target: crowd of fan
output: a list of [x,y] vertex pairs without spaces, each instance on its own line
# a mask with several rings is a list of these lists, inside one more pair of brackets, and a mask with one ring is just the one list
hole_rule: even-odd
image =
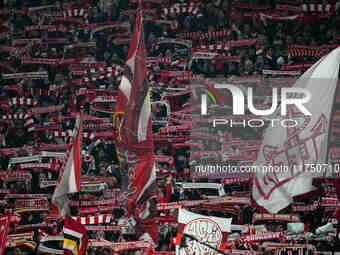
[[[55,59],[85,57],[92,58],[99,62],[104,62],[106,66],[124,65],[128,51],[128,39],[123,43],[116,43],[116,35],[123,32],[119,30],[103,30],[92,34],[88,25],[107,22],[129,22],[129,31],[131,36],[135,21],[135,14],[127,11],[137,9],[137,4],[127,0],[76,0],[72,2],[64,1],[44,0],[37,2],[0,0],[0,21],[0,54],[2,63],[0,85],[1,116],[27,113],[34,107],[63,106],[60,111],[33,115],[35,131],[28,130],[23,119],[0,119],[0,169],[7,171],[17,170],[16,164],[10,164],[10,158],[36,155],[42,144],[52,144],[61,145],[67,143],[67,137],[51,136],[51,130],[68,131],[74,127],[74,118],[69,118],[72,113],[80,111],[97,117],[112,118],[112,112],[102,111],[94,111],[89,98],[77,92],[82,88],[99,89],[115,92],[119,84],[119,76],[113,76],[87,83],[75,85],[68,65],[26,64],[22,62],[20,50],[6,50],[6,46],[11,47],[16,39],[36,38],[43,40],[64,38],[73,44],[95,41],[95,47],[74,48],[67,51],[64,43],[52,43],[32,44],[26,52],[26,57]],[[315,57],[300,57],[290,58],[286,50],[294,44],[312,46],[338,43],[339,15],[335,14],[325,18],[315,17],[308,19],[281,22],[273,21],[262,22],[253,17],[242,17],[234,15],[232,1],[223,0],[217,1],[194,1],[199,8],[201,15],[183,14],[169,14],[168,18],[175,26],[149,21],[145,22],[145,40],[148,57],[171,57],[171,62],[182,61],[187,71],[192,49],[184,47],[181,49],[170,43],[162,45],[154,44],[155,40],[163,37],[174,38],[179,34],[190,32],[209,32],[229,30],[230,34],[217,38],[208,38],[200,40],[200,44],[210,45],[219,42],[258,39],[258,43],[250,46],[232,48],[228,51],[222,49],[216,52],[224,56],[240,56],[240,62],[232,62],[209,59],[193,60],[191,71],[195,74],[200,74],[212,79],[222,77],[226,79],[254,75],[261,75],[263,69],[280,70],[283,65],[317,61]],[[190,162],[190,150],[186,148],[172,148],[170,143],[156,143],[155,153],[174,157],[174,176],[166,175],[158,178],[158,202],[176,202],[182,200],[201,200],[206,193],[190,189],[183,192],[176,186],[175,182],[192,181],[189,176]],[[108,184],[107,189],[120,188],[121,182],[121,171],[112,137],[95,140],[83,139],[83,150],[84,160],[82,168],[82,176],[100,177],[111,177],[116,182]],[[42,6],[52,4],[74,9],[85,9],[89,16],[83,24],[69,22],[60,24],[69,27],[70,31],[26,30],[28,26],[49,24],[49,17],[43,15],[45,11],[23,11],[27,7]],[[54,187],[40,187],[41,180],[52,181],[57,179],[58,172],[39,169],[28,169],[32,176],[31,180],[12,180],[0,179],[0,190],[9,190],[9,194],[53,194]],[[157,74],[157,70],[183,70],[183,65],[161,64],[155,68],[149,66],[148,73],[153,74],[152,101],[164,100],[166,88],[157,85],[160,78]],[[157,250],[165,251],[174,250],[174,240],[177,230],[176,223],[160,225],[160,238]],[[312,233],[318,227],[325,224],[328,219],[321,207],[315,211],[301,214],[302,219]],[[98,231],[89,233],[89,239],[103,238],[110,241],[137,240],[137,235]],[[11,72],[19,73],[47,71],[48,77],[36,79],[24,78],[4,79],[3,75]],[[22,215],[21,225],[41,223],[49,211],[44,212],[29,212]],[[159,10],[164,7],[169,7],[177,2],[169,0],[162,1],[141,1],[145,9]],[[261,139],[262,130],[245,132],[236,129],[232,131],[234,138]],[[227,195],[250,191],[250,183],[240,185],[223,185]],[[36,100],[37,105],[13,104],[6,107],[3,102],[24,96]],[[243,224],[250,224],[252,215],[257,209],[244,206],[239,206]],[[5,204],[0,205],[0,213],[15,212],[15,199],[7,199]],[[268,4],[270,9],[274,9],[278,1],[273,0],[261,1],[245,1],[253,6]],[[199,212],[209,215],[227,217],[232,215],[227,213],[203,210]],[[111,254],[109,249],[89,249],[87,254]],[[6,254],[22,254],[28,250],[21,248],[6,249]],[[32,93],[39,90],[46,91],[67,84],[57,93]],[[187,101],[183,95],[176,100],[178,111]],[[124,214],[123,210],[113,209],[116,223]],[[104,198],[104,190],[89,193],[99,199]],[[167,119],[161,110],[153,109],[155,115]],[[175,88],[182,87],[170,78],[167,82]],[[159,168],[172,168],[168,163],[159,163]],[[272,221],[266,228],[279,228]],[[107,109],[113,109],[114,103],[105,103]],[[321,4],[334,4],[337,2],[329,0]],[[73,207],[72,215],[77,215],[77,208]],[[316,242],[316,246],[323,246],[323,242]],[[196,181],[211,182],[211,180],[202,179]],[[43,162],[50,162],[48,158],[43,158]],[[282,11],[283,16],[292,14]],[[177,215],[172,210],[168,215]],[[10,234],[15,232],[13,224]],[[201,142],[214,148],[206,141]],[[334,245],[334,241],[325,245]],[[197,45],[199,41],[192,42]],[[182,4],[186,1],[178,1]]]

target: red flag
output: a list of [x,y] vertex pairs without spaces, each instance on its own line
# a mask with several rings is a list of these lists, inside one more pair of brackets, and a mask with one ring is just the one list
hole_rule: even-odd
[[86,230],[81,224],[74,220],[70,216],[66,216],[63,229],[64,235],[64,242],[63,246],[64,252],[65,255],[80,255],[85,254],[88,242],[87,232]]
[[[127,197],[127,209],[130,215],[133,215],[138,221],[152,216],[149,209],[150,202],[149,201],[155,192],[154,185],[156,178],[156,170],[154,158],[153,147],[151,107],[150,96],[148,92],[149,87],[147,82],[146,55],[144,37],[143,18],[139,9],[133,35],[131,41],[126,64],[130,67],[131,73],[126,73],[122,80],[118,90],[118,96],[115,108],[116,126],[118,145],[118,153],[121,164],[121,168],[125,171],[122,175],[122,188],[123,192]],[[150,236],[155,236],[152,232]]]
[[138,14],[136,19],[136,23],[134,28],[134,32],[132,38],[130,42],[127,60],[126,63],[130,68],[132,72],[133,77],[134,91],[132,91],[132,98],[136,98],[138,89],[143,86],[144,81],[146,77],[147,70],[146,65],[146,53],[144,37],[144,27],[141,12],[141,10],[138,10]]
[[[148,129],[149,125],[151,125],[151,120],[150,99],[148,93],[149,86],[147,82],[146,53],[144,37],[143,18],[139,9],[134,30],[134,31],[130,45],[126,63],[130,68],[132,77],[127,77],[125,78],[130,79],[132,84],[128,101],[126,107],[125,123],[123,123],[124,133],[125,131],[124,139],[129,145],[129,147],[134,146],[142,147],[148,150],[152,149],[152,128]],[[124,86],[123,79],[121,85]],[[127,82],[124,87],[128,87]],[[121,87],[119,91],[123,91]]]
[[137,203],[147,189],[155,180],[155,168],[153,150],[152,125],[150,96],[148,92],[148,84],[146,80],[146,54],[144,38],[144,32],[142,16],[139,9],[135,25],[134,32],[130,45],[127,61],[126,63],[130,68],[132,72],[132,77],[126,77],[130,75],[123,76],[119,89],[117,101],[115,108],[116,116],[121,113],[121,118],[118,129],[119,157],[122,164],[122,169],[127,169],[127,173],[123,174],[123,183],[128,199],[128,211],[132,214]]
[[6,245],[7,238],[8,234],[10,221],[8,217],[6,216],[4,217],[0,217],[0,255],[2,255],[5,249]]

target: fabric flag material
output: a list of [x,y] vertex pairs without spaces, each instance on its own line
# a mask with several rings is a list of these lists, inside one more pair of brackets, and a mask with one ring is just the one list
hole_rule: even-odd
[[[148,81],[147,83],[146,54],[144,36],[144,31],[141,11],[139,9],[130,45],[126,63],[130,70],[126,70],[121,81],[118,91],[117,102],[115,106],[115,127],[117,134],[117,152],[121,167],[123,197],[127,197],[126,206],[129,216],[132,216],[143,225],[144,223],[148,224],[148,218],[152,217],[152,208],[154,207],[150,201],[156,194],[155,184],[156,176],[156,167],[154,158],[152,128],[151,105]],[[158,242],[158,231],[144,229],[154,240],[157,245]]]
[[146,56],[142,16],[139,11],[137,18],[132,39],[130,45],[127,62],[132,72],[132,76],[128,74],[123,77],[118,90],[117,102],[115,108],[115,116],[120,119],[115,124],[118,134],[118,153],[122,169],[127,169],[127,173],[123,173],[123,189],[127,192],[128,198],[128,211],[132,213],[136,204],[141,198],[144,193],[151,185],[155,181],[156,175],[153,151],[152,125],[150,96],[148,92],[148,84],[146,80]]
[[185,254],[194,255],[215,254],[215,251],[208,247],[195,241],[188,237],[184,238],[183,234],[186,234],[196,239],[201,242],[209,245],[217,249],[223,249],[224,245],[227,240],[227,236],[231,231],[231,224],[232,218],[222,218],[218,217],[206,216],[199,214],[193,213],[187,210],[183,209],[179,209],[178,218],[178,233],[176,239],[176,255]]
[[85,254],[85,253],[87,246],[88,241],[87,232],[85,228],[79,223],[73,220],[70,216],[66,216],[65,218],[63,230],[64,234],[64,242],[63,246],[64,252],[65,255],[72,255],[70,254],[76,255],[80,255]]
[[149,139],[152,137],[152,132],[148,127],[151,123],[151,117],[150,96],[148,92],[149,88],[147,80],[147,76],[146,53],[144,37],[144,28],[141,10],[138,10],[134,32],[130,43],[128,55],[126,63],[129,67],[131,71],[130,77],[125,77],[130,80],[132,85],[130,89],[127,81],[121,83],[121,87],[119,93],[123,92],[125,96],[129,96],[127,103],[124,127],[124,132],[126,132],[124,139],[130,145],[143,145],[144,148],[151,149],[153,141]]
[[82,120],[80,119],[80,115],[78,115],[76,120],[76,124],[75,128],[73,132],[73,141],[67,154],[63,165],[60,172],[57,185],[52,198],[53,203],[57,206],[59,210],[59,214],[62,216],[68,214],[69,208],[68,204],[69,200],[66,194],[76,193],[80,191],[81,159],[82,131]]
[[3,255],[4,249],[5,251],[6,244],[9,228],[10,221],[8,217],[0,217],[0,255]]
[[[305,114],[293,104],[287,105],[287,116],[281,116],[281,112],[282,102],[274,114],[275,119],[292,121],[296,124],[285,127],[280,125],[273,127],[270,125],[264,133],[264,139],[255,164],[256,168],[256,173],[253,183],[252,196],[256,203],[272,213],[276,213],[289,205],[292,201],[294,196],[305,194],[315,189],[312,183],[313,177],[320,177],[321,170],[317,175],[312,168],[327,163],[327,159],[328,133],[333,101],[339,72],[340,52],[340,48],[337,48],[317,62],[300,77],[296,82],[293,88],[303,89],[308,91],[311,96],[310,100],[306,100],[303,105],[312,115]],[[325,165],[324,169],[327,174],[328,170]],[[297,97],[299,93],[295,93]]]
[[[134,31],[130,44],[126,63],[130,68],[132,72],[133,78],[133,83],[136,90],[132,93],[136,93],[140,87],[142,87],[144,82],[147,75],[146,70],[147,72],[146,63],[146,53],[144,35],[144,28],[143,19],[142,15],[141,10],[138,10],[138,14],[136,20]],[[138,95],[133,95],[131,96],[135,97]]]

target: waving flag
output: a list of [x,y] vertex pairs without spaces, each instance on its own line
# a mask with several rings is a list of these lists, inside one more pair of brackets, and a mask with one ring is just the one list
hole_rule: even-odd
[[79,114],[76,120],[76,124],[75,128],[73,132],[73,143],[70,147],[60,173],[57,185],[52,198],[53,203],[57,206],[59,210],[59,214],[63,216],[67,214],[69,209],[68,204],[69,201],[66,194],[76,193],[80,191],[80,185],[81,163],[81,155],[82,133],[82,122]]
[[[299,78],[293,87],[296,88],[302,88],[309,91],[311,95],[311,99],[303,105],[310,111],[311,115],[305,115],[288,104],[287,115],[282,117],[280,114],[281,106],[275,114],[275,119],[294,119],[298,125],[289,127],[268,127],[264,134],[264,139],[256,162],[257,170],[253,183],[252,195],[257,204],[263,207],[271,213],[276,213],[290,204],[294,196],[305,194],[315,189],[312,183],[312,179],[316,176],[313,171],[313,167],[318,167],[322,164],[327,163],[327,159],[328,133],[331,113],[339,72],[340,52],[340,48],[337,48],[316,63]],[[277,171],[263,171],[267,167],[276,167]]]
[[79,223],[74,220],[69,216],[66,216],[63,229],[64,235],[64,245],[63,243],[64,254],[69,255],[80,255],[85,254],[85,253],[87,246],[88,241],[87,232],[85,228]]
[[158,236],[157,229],[148,228],[148,218],[152,217],[152,209],[154,207],[151,200],[156,194],[155,184],[156,176],[156,168],[153,150],[152,121],[150,95],[148,91],[149,87],[146,74],[146,54],[144,38],[144,31],[141,10],[138,10],[133,36],[131,41],[126,64],[130,69],[125,72],[118,89],[118,93],[117,102],[115,106],[115,126],[117,134],[117,153],[121,164],[122,184],[122,193],[123,197],[127,197],[127,210],[130,216],[132,216],[143,225],[145,224],[144,231],[150,235],[157,246],[158,240]]
[[121,142],[130,147],[135,146],[149,150],[153,147],[151,123],[152,124],[150,103],[149,86],[147,80],[146,55],[144,36],[144,31],[141,10],[138,10],[138,14],[130,46],[126,63],[132,73],[126,72],[121,81],[118,91],[117,103],[115,109],[116,114],[123,113],[124,115],[121,131],[122,138]]

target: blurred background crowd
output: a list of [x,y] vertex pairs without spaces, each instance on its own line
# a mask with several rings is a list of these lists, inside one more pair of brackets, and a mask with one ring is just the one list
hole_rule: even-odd
[[[64,1],[44,0],[38,1],[0,0],[0,11],[0,213],[21,215],[20,222],[11,222],[5,254],[60,254],[54,251],[61,248],[61,242],[49,242],[50,251],[41,249],[43,236],[56,235],[62,230],[50,202],[75,121],[76,112],[83,111],[84,135],[82,149],[82,191],[72,197],[71,215],[85,217],[106,214],[113,216],[112,222],[99,226],[118,226],[115,230],[88,231],[89,239],[105,240],[119,242],[138,240],[145,230],[138,224],[124,230],[119,228],[127,219],[118,199],[121,187],[122,171],[116,152],[112,118],[117,92],[127,55],[136,17],[137,1],[125,0],[84,0]],[[292,83],[298,75],[340,43],[338,1],[242,0],[195,0],[191,1],[145,0],[141,4],[144,9],[144,28],[149,82],[152,95],[153,129],[157,167],[157,203],[165,203],[204,199],[211,196],[247,197],[250,202],[251,174],[242,176],[226,176],[215,179],[191,177],[190,172],[200,159],[215,160],[218,154],[221,161],[235,166],[256,160],[256,146],[261,143],[264,128],[225,127],[212,130],[201,122],[198,129],[200,135],[190,135],[190,129],[184,120],[194,113],[187,111],[192,96],[202,93],[199,88],[190,88],[191,82],[224,81],[256,88],[260,104],[266,104],[267,88],[273,84]],[[254,220],[254,214],[263,212],[251,204],[235,202],[226,206],[193,207],[192,211],[210,216],[233,217],[233,224],[264,227],[268,232],[284,232],[286,236],[284,243],[311,244],[319,250],[331,250],[339,245],[335,212],[338,202],[331,179],[323,181],[312,195],[285,209],[281,214],[299,215],[305,230],[287,234],[287,220]],[[176,209],[158,210],[153,219],[159,233],[157,251],[174,252],[177,230]],[[267,252],[260,242],[248,246],[237,239],[243,234],[236,230],[230,237],[230,249],[251,250],[262,254]],[[186,188],[181,183],[217,183],[221,188],[208,187]],[[87,254],[113,254],[109,248],[89,247]],[[309,234],[332,221],[334,229],[318,235]],[[219,152],[204,157],[199,151]],[[19,237],[19,233],[33,233],[30,237]],[[337,145],[336,132],[331,143]],[[252,147],[242,152],[242,146]],[[140,253],[134,250],[123,253]],[[97,202],[111,200],[108,204]],[[268,75],[262,70],[271,70]],[[289,72],[298,74],[292,77]]]

